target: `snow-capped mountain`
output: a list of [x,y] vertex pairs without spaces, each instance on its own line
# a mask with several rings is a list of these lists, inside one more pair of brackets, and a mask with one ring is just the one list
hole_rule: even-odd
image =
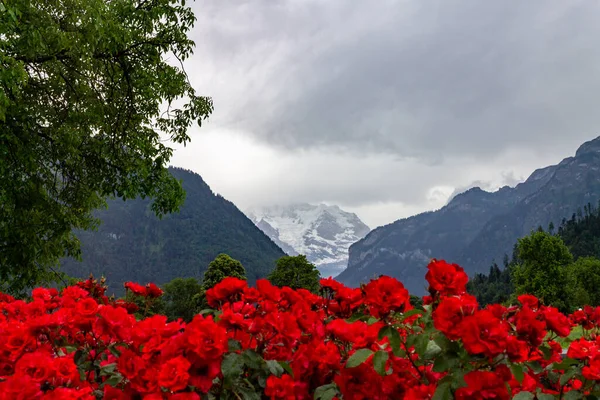
[[338,206],[302,204],[297,204],[288,206],[274,206],[250,209],[245,214],[266,234],[289,255],[304,254],[310,262],[317,266],[323,277],[335,276],[347,267],[349,246],[364,237],[371,230],[355,214],[341,210]]

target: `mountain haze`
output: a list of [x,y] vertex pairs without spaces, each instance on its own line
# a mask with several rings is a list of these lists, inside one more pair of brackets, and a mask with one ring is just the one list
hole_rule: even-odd
[[92,273],[96,276],[103,275],[107,277],[111,290],[121,291],[123,281],[154,282],[160,285],[177,277],[192,277],[201,278],[209,263],[221,252],[241,261],[247,272],[248,279],[252,282],[269,274],[274,267],[277,259],[285,255],[283,251],[232,203],[212,191],[197,173],[178,168],[169,168],[170,172],[181,181],[186,194],[186,199],[179,213],[168,214],[159,220],[150,209],[150,201],[140,199],[124,201],[117,199],[108,202],[108,209],[99,211],[95,214],[103,221],[97,232],[77,232],[81,242],[83,262],[67,259],[62,260],[61,268],[71,276],[84,277]]
[[357,215],[341,210],[338,206],[321,204],[317,205],[305,204],[296,204],[287,206],[273,206],[248,210],[247,214],[263,232],[267,235],[289,255],[305,254],[310,262],[316,266],[324,277],[337,275],[347,266],[349,246],[365,236],[369,231],[369,227],[360,220]]
[[512,188],[507,186],[495,192],[487,192],[477,187],[468,190],[456,196],[445,206],[437,211],[424,213],[375,229],[364,238],[350,247],[348,267],[337,277],[341,282],[353,286],[382,274],[398,277],[413,294],[423,294],[427,288],[424,279],[426,265],[431,258],[445,259],[462,265],[469,274],[487,271],[492,261],[501,262],[504,254],[511,254],[514,243],[520,238],[539,226],[547,227],[551,221],[557,227],[563,218],[568,218],[580,207],[588,203],[596,204],[600,198],[600,137],[581,145],[574,157],[566,158],[558,164],[535,170],[528,179]]

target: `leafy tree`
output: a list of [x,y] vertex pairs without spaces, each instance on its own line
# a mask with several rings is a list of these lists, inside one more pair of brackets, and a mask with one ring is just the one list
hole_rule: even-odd
[[555,306],[563,311],[569,311],[574,284],[568,271],[568,266],[572,263],[573,258],[567,247],[560,238],[541,231],[537,231],[526,237],[519,239],[517,247],[517,256],[518,262],[513,271],[513,279],[517,295],[527,293],[537,296],[544,304]]
[[194,278],[176,278],[163,286],[164,295],[161,298],[161,312],[171,320],[176,320],[180,318],[187,322],[191,321],[199,309],[199,300],[202,289],[202,285]]
[[173,152],[164,139],[183,145],[190,140],[186,130],[195,122],[199,123],[213,111],[212,100],[196,94],[180,64],[191,54],[194,43],[187,36],[195,21],[192,9],[185,6],[184,0],[68,0],[14,0],[0,3],[0,137],[0,278],[4,283],[0,289],[17,292],[50,278],[58,259],[65,255],[79,256],[79,245],[72,228],[93,229],[97,224],[90,211],[104,205],[105,198],[114,196],[130,199],[140,196],[153,198],[153,211],[159,216],[178,209],[185,196],[180,184],[168,173],[166,166]]
[[285,256],[279,259],[273,272],[266,278],[274,285],[281,287],[287,286],[293,289],[303,288],[316,293],[320,289],[319,280],[320,276],[319,272],[314,265],[307,261],[306,256],[302,255],[296,256]]
[[595,306],[600,305],[600,291],[597,289],[600,288],[600,260],[592,257],[579,258],[579,259],[569,266],[569,272],[571,273],[576,286],[573,292],[574,297],[573,302],[575,306],[591,305]]
[[213,287],[223,279],[227,277],[233,277],[246,280],[246,272],[241,262],[232,258],[226,254],[219,254],[209,265],[207,270],[204,275],[202,287],[204,291]]

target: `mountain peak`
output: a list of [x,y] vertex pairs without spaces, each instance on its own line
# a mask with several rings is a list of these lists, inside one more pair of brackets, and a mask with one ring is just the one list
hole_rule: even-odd
[[299,203],[285,206],[279,205],[253,208],[247,211],[247,215],[261,230],[290,255],[301,254],[306,255],[308,260],[317,266],[323,276],[335,276],[345,268],[347,264],[349,246],[364,237],[370,230],[354,213],[346,212],[336,205]]
[[593,153],[600,153],[600,136],[596,138],[586,142],[581,145],[576,152],[575,158],[576,157],[578,157],[584,154]]

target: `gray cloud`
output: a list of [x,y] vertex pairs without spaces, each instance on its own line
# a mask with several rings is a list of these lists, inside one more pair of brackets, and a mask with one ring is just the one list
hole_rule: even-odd
[[600,54],[596,50],[600,34],[600,3],[587,1],[420,1],[354,2],[342,1],[285,1],[219,2],[199,1],[197,43],[203,55],[197,62],[214,64],[214,69],[225,68],[222,73],[237,71],[232,78],[239,86],[223,96],[218,86],[215,95],[218,123],[230,128],[243,130],[272,145],[294,150],[301,148],[328,148],[358,153],[390,153],[399,157],[416,156],[430,163],[440,162],[446,154],[486,158],[513,146],[537,143],[543,148],[562,142],[565,135],[573,135],[582,140],[590,137],[590,127],[600,126],[600,114],[595,112],[600,83]]
[[215,112],[206,126],[192,133],[192,145],[175,153],[175,161],[202,174],[213,188],[242,207],[299,201],[338,203],[372,215],[371,225],[396,219],[404,213],[443,205],[443,194],[473,186],[472,181],[487,189],[507,184],[512,186],[536,169],[573,154],[579,144],[600,134],[600,115],[597,111],[600,89],[600,3],[586,0],[513,0],[491,1],[469,0],[382,0],[377,2],[302,0],[196,0],[194,6],[198,20],[192,35],[197,45],[194,56],[185,63],[194,86],[215,100]]

